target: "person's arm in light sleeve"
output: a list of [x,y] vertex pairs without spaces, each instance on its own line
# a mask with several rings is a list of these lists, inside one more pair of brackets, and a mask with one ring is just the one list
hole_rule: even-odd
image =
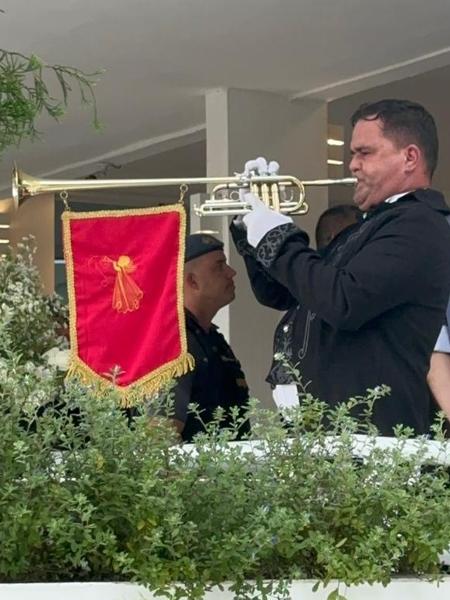
[[440,333],[431,357],[430,368],[427,379],[431,391],[435,400],[439,407],[445,414],[450,422],[450,340],[448,326],[443,326]]

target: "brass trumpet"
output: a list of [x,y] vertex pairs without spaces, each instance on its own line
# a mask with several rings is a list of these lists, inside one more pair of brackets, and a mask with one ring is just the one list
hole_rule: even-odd
[[353,185],[356,180],[352,178],[300,181],[297,177],[282,175],[253,175],[245,176],[237,174],[229,177],[208,177],[161,179],[116,179],[88,180],[51,180],[35,178],[14,167],[12,179],[12,194],[15,207],[28,198],[45,193],[67,193],[71,191],[168,186],[178,186],[184,195],[188,185],[199,184],[217,184],[206,201],[198,206],[194,206],[195,211],[199,216],[218,215],[235,215],[248,213],[252,208],[240,199],[238,191],[242,190],[254,193],[267,205],[277,211],[287,214],[305,214],[308,210],[305,187],[310,186]]

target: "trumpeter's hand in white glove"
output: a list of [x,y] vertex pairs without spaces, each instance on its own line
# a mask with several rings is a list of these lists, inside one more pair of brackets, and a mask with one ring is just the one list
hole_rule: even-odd
[[243,222],[247,229],[247,239],[250,245],[256,248],[258,244],[269,231],[281,225],[293,222],[292,218],[268,208],[258,197],[251,193],[244,194],[244,201],[248,204],[252,206],[252,211],[247,214],[243,217]]
[[[264,176],[277,175],[279,172],[280,166],[278,162],[272,160],[268,162],[264,157],[259,157],[255,159],[249,160],[245,163],[243,173],[235,173],[249,180],[253,176]],[[254,210],[254,205],[258,207],[258,201],[264,208],[265,206],[255,195],[248,192],[248,188],[240,188],[239,193],[240,201],[244,204],[250,205]],[[240,228],[246,227],[246,222],[243,216],[239,215],[233,220],[234,224]]]
[[237,174],[248,178],[252,175],[258,175],[262,176],[273,175],[277,175],[279,171],[280,166],[278,162],[274,161],[269,162],[263,157],[258,157],[257,159],[253,159],[246,162],[244,168],[244,172]]

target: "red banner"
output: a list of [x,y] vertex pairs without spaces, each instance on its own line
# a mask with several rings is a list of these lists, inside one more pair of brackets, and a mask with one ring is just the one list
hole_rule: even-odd
[[81,213],[67,211],[63,215],[64,246],[67,270],[70,314],[71,363],[68,377],[75,374],[87,380],[115,386],[121,393],[124,405],[132,403],[137,397],[151,394],[173,377],[183,374],[194,365],[187,351],[183,302],[183,280],[185,221],[184,209],[180,206],[166,206],[157,208]]

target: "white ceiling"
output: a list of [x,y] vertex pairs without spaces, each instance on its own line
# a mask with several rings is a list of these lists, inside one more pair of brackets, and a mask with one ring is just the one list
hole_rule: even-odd
[[13,158],[24,170],[36,175],[55,173],[87,174],[103,160],[126,157],[139,158],[174,138],[187,139],[202,132],[204,127],[204,91],[218,87],[258,89],[285,94],[292,98],[315,97],[334,99],[403,77],[450,64],[450,0],[267,0],[39,0],[0,0],[0,6],[5,12],[0,15],[1,46],[10,50],[36,54],[49,63],[64,63],[89,71],[105,68],[96,92],[103,132],[95,133],[89,128],[89,112],[80,108],[77,99],[73,98],[66,119],[58,125],[44,118],[40,124],[44,141],[7,152],[0,164],[0,189],[8,185]]

